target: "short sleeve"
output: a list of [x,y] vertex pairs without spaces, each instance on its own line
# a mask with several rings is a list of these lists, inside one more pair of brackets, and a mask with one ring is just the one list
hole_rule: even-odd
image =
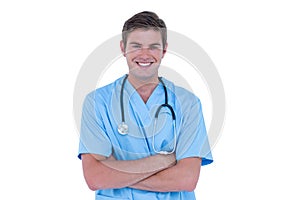
[[177,160],[190,157],[198,157],[202,158],[202,165],[206,165],[212,163],[213,161],[205,124],[202,111],[201,103],[199,99],[197,99],[196,103],[195,103],[189,107],[184,109],[183,112],[181,127],[179,129],[178,140],[176,154]]
[[97,101],[95,94],[95,92],[91,92],[93,93],[88,94],[85,99],[83,104],[82,113],[80,133],[79,149],[78,156],[81,160],[81,154],[85,153],[89,153],[102,155],[108,157],[112,152],[112,146],[106,134],[105,127],[100,113],[105,113],[101,105],[101,102]]

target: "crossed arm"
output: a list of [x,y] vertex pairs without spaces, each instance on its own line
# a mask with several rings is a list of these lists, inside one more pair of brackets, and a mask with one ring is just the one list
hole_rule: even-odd
[[129,187],[137,189],[160,192],[181,191],[192,191],[195,189],[200,173],[201,159],[196,157],[186,158],[176,162],[174,154],[168,155],[156,155],[137,160],[120,161],[116,160],[112,157],[106,158],[106,157],[93,154],[82,154],[82,160],[84,176],[89,187],[92,190]]

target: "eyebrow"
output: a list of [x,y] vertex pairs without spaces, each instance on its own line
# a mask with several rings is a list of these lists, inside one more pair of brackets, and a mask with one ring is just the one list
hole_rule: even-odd
[[[133,45],[143,45],[141,43],[135,42],[131,42],[128,44]],[[153,43],[148,46],[161,46],[161,44],[159,43]]]
[[152,43],[154,44],[150,44],[150,46],[161,46],[161,44],[159,43]]
[[128,44],[133,45],[143,45],[137,42],[131,42]]

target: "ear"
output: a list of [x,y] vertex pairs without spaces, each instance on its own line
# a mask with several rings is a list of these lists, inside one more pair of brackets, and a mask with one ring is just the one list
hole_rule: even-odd
[[167,51],[168,43],[166,43],[164,48],[163,51],[162,58],[163,58]]
[[121,40],[120,43],[120,48],[122,53],[125,58],[126,55],[125,50],[125,46],[123,40]]

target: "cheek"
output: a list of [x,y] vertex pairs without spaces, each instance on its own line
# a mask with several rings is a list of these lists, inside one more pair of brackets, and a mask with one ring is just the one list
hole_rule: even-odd
[[159,57],[163,57],[164,53],[164,50],[160,49],[160,50],[153,51],[153,54]]
[[160,60],[161,59],[162,59],[164,55],[163,52],[158,52],[154,54],[153,54],[155,58]]
[[128,56],[130,55],[126,55],[126,61],[129,67],[132,67],[134,64],[134,60],[133,62],[134,58],[132,55]]
[[129,57],[128,54],[126,58],[128,62],[132,62],[132,61],[134,58],[134,56],[130,55]]

